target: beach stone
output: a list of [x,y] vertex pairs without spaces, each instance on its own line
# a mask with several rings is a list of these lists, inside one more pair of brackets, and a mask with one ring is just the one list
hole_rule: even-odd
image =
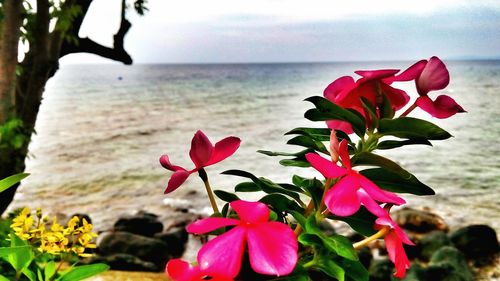
[[415,248],[418,248],[419,253],[418,257],[423,260],[426,261],[430,260],[431,257],[436,251],[445,246],[450,246],[452,245],[451,241],[445,233],[438,230],[436,230],[424,235]]
[[108,256],[118,254],[127,254],[135,256],[144,261],[152,262],[159,268],[163,269],[168,259],[170,259],[170,250],[168,245],[160,239],[151,238],[131,233],[117,231],[119,232],[109,232],[104,234],[99,240],[98,248],[100,256]]
[[450,235],[452,241],[456,248],[463,252],[467,258],[474,259],[483,258],[500,253],[500,247],[495,230],[486,225],[471,225],[459,229]]
[[404,281],[424,281],[428,280],[427,275],[426,269],[416,263],[412,263],[410,267],[406,273],[405,279],[401,279]]
[[136,215],[127,217],[123,217],[119,219],[114,225],[114,231],[123,231],[145,236],[148,237],[153,237],[157,233],[161,233],[163,230],[163,224],[158,220],[158,216],[150,213],[140,211]]
[[373,259],[373,256],[369,247],[362,247],[358,252],[358,256],[360,261],[363,265],[365,268],[369,268],[370,265]]
[[158,266],[151,262],[144,261],[135,256],[128,254],[114,254],[107,256],[97,256],[92,258],[87,264],[98,263],[104,263],[110,266],[110,270],[133,271],[152,272],[156,272],[163,271]]
[[164,242],[168,246],[169,250],[169,255],[173,258],[177,258],[182,256],[186,248],[188,239],[188,234],[185,228],[171,228],[168,232],[160,233],[155,234],[155,238],[156,238]]
[[468,266],[467,262],[464,255],[457,249],[449,246],[445,246],[440,249],[432,255],[427,270],[427,274],[428,280],[445,281],[473,281],[473,275],[471,271]]
[[448,232],[449,228],[444,219],[439,216],[438,215],[426,210],[419,210],[407,207],[403,208],[394,212],[394,219],[397,224],[404,228],[408,230],[413,231],[420,233],[425,233],[429,232],[433,230],[440,230],[444,232]]
[[379,260],[374,260],[368,270],[369,274],[369,280],[372,281],[391,281],[392,276],[394,271],[394,266],[392,262],[388,259],[383,259]]

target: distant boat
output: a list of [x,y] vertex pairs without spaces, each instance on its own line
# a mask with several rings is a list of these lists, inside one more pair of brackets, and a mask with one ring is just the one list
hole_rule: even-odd
[[118,76],[117,79],[119,80],[123,80],[123,77],[122,76]]

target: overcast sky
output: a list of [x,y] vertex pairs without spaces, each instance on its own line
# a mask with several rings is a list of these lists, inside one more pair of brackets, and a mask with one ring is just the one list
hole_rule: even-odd
[[[474,58],[500,58],[500,1],[494,0],[376,0],[340,1],[336,0],[228,0],[149,0],[150,12],[141,18],[130,11],[129,17],[133,25],[125,39],[125,46],[136,63],[199,63],[222,62],[287,62],[320,61],[400,60],[427,58],[434,55],[449,59]],[[106,45],[112,45],[112,36],[118,27],[120,0],[94,0],[80,33]],[[93,55],[71,55],[64,59],[64,63],[108,62]]]

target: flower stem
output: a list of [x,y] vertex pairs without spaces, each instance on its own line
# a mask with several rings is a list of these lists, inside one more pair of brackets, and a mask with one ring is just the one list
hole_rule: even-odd
[[384,227],[376,233],[360,241],[353,244],[353,248],[355,249],[359,249],[373,241],[384,236],[389,232],[390,228],[391,227]]
[[209,198],[210,203],[215,214],[220,214],[212,189],[209,182],[207,173],[206,172],[202,167],[198,172],[200,177],[203,181]]
[[411,112],[417,107],[417,102],[415,101],[406,111],[402,113],[399,117],[404,117],[406,116]]

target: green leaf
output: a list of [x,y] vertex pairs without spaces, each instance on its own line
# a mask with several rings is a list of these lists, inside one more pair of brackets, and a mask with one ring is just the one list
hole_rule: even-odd
[[23,268],[22,273],[31,281],[37,281],[37,277],[35,273],[28,268]]
[[44,271],[45,281],[49,281],[56,272],[56,266],[54,261],[52,260],[45,265]]
[[305,118],[306,118],[312,121],[342,120],[343,121],[349,122],[352,126],[356,134],[361,137],[364,136],[365,130],[365,121],[356,114],[337,105],[322,97],[316,96],[305,99],[314,104],[316,108],[308,110],[305,114]]
[[228,170],[221,173],[221,174],[226,175],[231,175],[243,177],[247,178],[252,179],[252,181],[258,180],[257,179],[257,177],[250,173],[245,171],[233,169],[234,170]]
[[19,173],[0,180],[0,192],[2,192],[8,188],[19,182],[23,179],[30,175],[27,173]]
[[306,158],[296,158],[292,159],[284,159],[279,161],[280,164],[284,166],[289,166],[305,168],[311,167],[311,166],[308,161],[304,159]]
[[381,116],[379,117],[384,118],[392,119],[394,116],[395,112],[388,98],[384,93],[383,96],[383,103],[380,107],[380,109],[379,111]]
[[230,202],[235,201],[240,199],[239,197],[232,193],[221,190],[214,190],[214,193],[217,197],[226,202]]
[[272,206],[272,208],[276,211],[281,213],[286,212],[288,213],[292,210],[300,212],[304,211],[303,210],[296,202],[290,199],[283,195],[279,194],[270,194],[261,198],[259,201],[268,205]]
[[275,152],[263,150],[259,150],[256,152],[269,156],[301,156],[306,154],[310,152],[314,152],[314,150],[312,149],[305,149],[305,150],[298,152],[294,153],[280,152]]
[[294,175],[292,179],[293,183],[303,188],[312,199],[314,204],[315,204],[316,208],[318,207],[321,201],[323,194],[323,183],[315,178],[311,179],[303,178],[299,176],[295,175]]
[[371,130],[372,129],[377,128],[379,119],[376,112],[377,112],[375,108],[367,98],[361,97],[361,102],[365,110],[366,111],[367,111],[370,116],[372,121],[371,124],[368,124]]
[[258,186],[258,185],[253,182],[244,182],[237,184],[234,188],[236,192],[255,192],[263,190]]
[[320,237],[315,234],[307,233],[303,233],[297,238],[298,242],[305,246],[316,247],[323,247],[323,242],[320,238]]
[[403,177],[409,178],[411,175],[410,173],[391,160],[379,155],[374,154],[369,152],[360,152],[353,156],[351,160],[353,166],[365,165],[382,167],[399,174]]
[[10,280],[2,275],[0,275],[0,281],[10,281]]
[[85,279],[106,271],[109,269],[109,266],[105,264],[100,263],[96,263],[98,264],[85,265],[74,267],[72,268],[68,271],[62,274],[60,278],[56,279],[59,281],[77,281]]
[[294,199],[298,202],[302,202],[300,199],[300,195],[294,191],[290,191],[284,188],[268,179],[261,177],[260,177],[256,183],[257,184],[261,187],[263,191],[269,194],[276,193],[280,193],[288,196]]
[[322,257],[316,262],[315,267],[317,268],[329,276],[335,278],[340,281],[344,281],[345,279],[345,270],[328,257]]
[[361,206],[358,212],[348,217],[335,216],[331,214],[327,217],[334,220],[340,220],[345,222],[351,226],[355,231],[365,236],[370,236],[376,233],[376,230],[373,229],[373,226],[377,217],[369,212],[367,211],[365,207]]
[[330,139],[331,129],[327,128],[310,128],[301,127],[293,129],[292,130],[284,134],[287,135],[306,135],[313,138],[314,139],[320,141],[329,141]]
[[340,235],[334,234],[335,235],[327,236],[322,236],[323,241],[326,247],[336,252],[338,255],[350,260],[354,260],[354,261],[358,260],[358,257],[356,253],[350,240],[345,237]]
[[299,187],[292,184],[286,183],[278,183],[278,185],[285,189],[301,193],[304,193],[304,190]]
[[403,193],[408,193],[418,195],[434,195],[435,193],[433,189],[418,180],[414,175],[410,174],[410,177],[403,177],[399,174],[382,168],[376,168],[372,169],[366,169],[360,172],[363,175],[368,178],[372,181],[378,186],[386,190],[394,192]]
[[401,117],[396,119],[381,119],[379,123],[378,133],[384,135],[390,135],[395,136],[400,138],[415,139],[442,140],[450,138],[452,135],[443,129],[432,123],[427,121],[415,118],[409,117]]
[[314,139],[308,136],[303,135],[301,136],[297,136],[291,139],[286,143],[288,144],[302,146],[308,148],[310,148],[314,150],[326,153],[328,153],[328,151],[324,145],[321,141],[314,140]]
[[342,267],[345,271],[347,277],[354,281],[369,281],[369,274],[367,270],[363,265],[362,263],[358,261],[354,261],[346,259],[342,259],[337,261],[338,265]]
[[289,212],[301,227],[305,228],[306,223],[306,219],[302,214],[302,213],[295,211],[294,212],[293,210]]
[[411,145],[420,144],[432,146],[432,145],[428,140],[424,139],[410,139],[402,141],[390,140],[380,142],[377,147],[379,149],[390,149],[400,147],[407,145]]
[[0,257],[4,258],[16,271],[20,271],[24,268],[28,266],[32,261],[34,256],[32,250],[30,246],[14,246],[12,247],[0,248]]
[[[352,243],[346,238],[340,235],[335,234],[328,236],[323,233],[317,224],[315,216],[312,215],[307,218],[305,225],[305,234],[309,234],[316,235],[320,239],[322,244],[327,250],[345,258],[353,260],[358,260],[358,256],[353,248]],[[305,238],[310,242],[317,243],[312,237],[306,236]]]

